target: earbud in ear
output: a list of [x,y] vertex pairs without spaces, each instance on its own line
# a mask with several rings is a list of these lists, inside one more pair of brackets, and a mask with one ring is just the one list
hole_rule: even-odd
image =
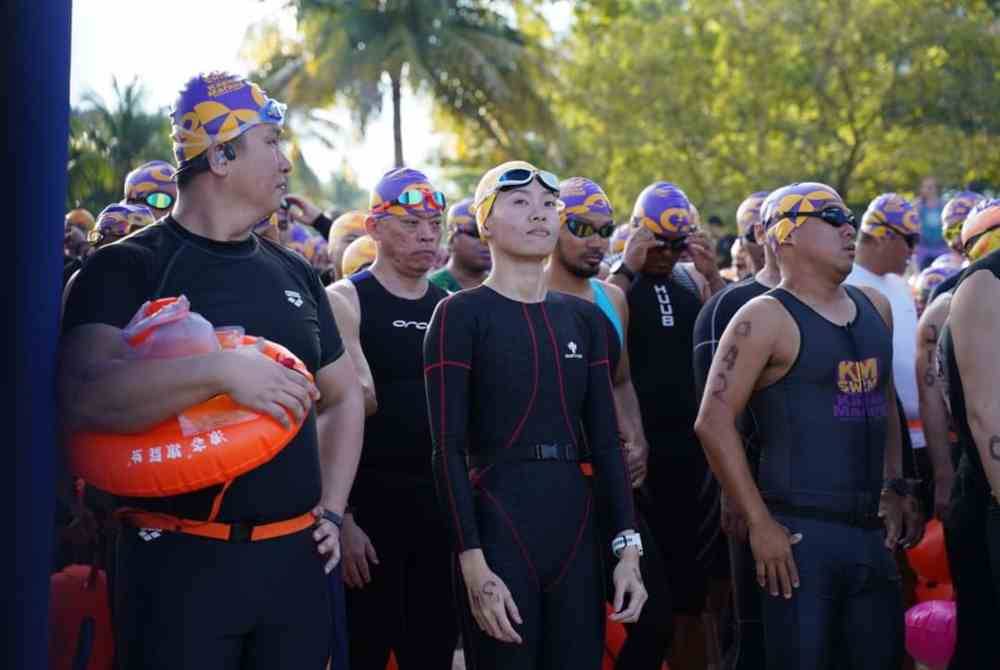
[[235,160],[236,156],[236,152],[234,147],[229,144],[223,144],[222,147],[224,156],[229,160]]

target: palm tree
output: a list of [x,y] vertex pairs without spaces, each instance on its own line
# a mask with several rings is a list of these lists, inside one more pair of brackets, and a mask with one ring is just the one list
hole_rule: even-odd
[[95,213],[108,204],[121,199],[124,179],[128,172],[141,163],[152,159],[168,160],[172,158],[169,134],[169,120],[164,111],[146,112],[146,92],[136,78],[123,87],[113,78],[114,104],[109,105],[96,94],[90,93],[84,96],[81,107],[72,110],[68,168],[69,176],[68,206],[84,206]]
[[516,118],[542,124],[547,120],[546,108],[519,70],[529,51],[523,37],[504,16],[490,8],[490,3],[467,0],[294,0],[302,41],[290,50],[284,44],[260,65],[268,89],[297,106],[324,107],[340,98],[348,102],[362,130],[372,115],[381,112],[384,88],[391,90],[396,165],[403,165],[402,111],[401,106],[404,80],[411,88],[428,90],[442,111],[472,123],[502,146],[511,143],[504,129]]

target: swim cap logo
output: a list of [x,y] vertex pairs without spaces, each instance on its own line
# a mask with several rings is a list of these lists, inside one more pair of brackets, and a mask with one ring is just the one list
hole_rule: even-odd
[[577,352],[578,347],[576,343],[571,341],[567,344],[567,348],[570,353],[564,354],[564,358],[569,359],[581,359],[584,357]]
[[839,392],[835,396],[833,412],[835,417],[846,420],[862,419],[867,416],[873,418],[883,418],[887,416],[887,403],[884,395],[878,388],[880,379],[878,361],[875,357],[859,361],[846,360],[839,362],[837,388]]

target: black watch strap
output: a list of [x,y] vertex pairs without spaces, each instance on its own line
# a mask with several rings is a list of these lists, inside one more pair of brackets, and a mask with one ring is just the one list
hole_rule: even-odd
[[342,527],[343,523],[343,517],[340,515],[332,511],[324,509],[323,518],[329,521],[335,525],[338,529]]
[[912,494],[912,490],[908,481],[903,478],[893,478],[886,480],[883,484],[883,490],[888,490],[895,493],[901,497],[905,497]]

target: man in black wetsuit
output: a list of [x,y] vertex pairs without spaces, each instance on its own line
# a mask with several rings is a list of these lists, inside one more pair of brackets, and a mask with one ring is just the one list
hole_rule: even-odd
[[343,334],[349,352],[354,342],[360,343],[361,368],[370,370],[377,409],[366,420],[363,452],[342,533],[351,668],[358,670],[383,670],[392,648],[400,668],[450,669],[458,635],[451,576],[451,554],[446,527],[436,500],[431,469],[431,435],[424,402],[423,339],[435,307],[448,293],[426,280],[441,237],[444,200],[422,172],[399,167],[385,175],[372,191],[368,231],[378,246],[374,265],[329,287],[328,294],[348,305],[356,326]]
[[[289,426],[289,413],[304,423],[292,441],[270,461],[226,484],[164,498],[122,499],[124,527],[119,538],[116,615],[117,660],[120,668],[324,668],[329,654],[330,613],[324,574],[339,561],[339,526],[361,450],[363,407],[354,367],[345,355],[329,306],[315,273],[301,258],[250,233],[254,225],[276,209],[286,189],[291,165],[280,149],[279,135],[285,109],[252,83],[234,75],[216,72],[193,77],[181,92],[173,114],[174,147],[179,166],[179,195],[173,214],[94,254],[68,297],[58,379],[62,416],[67,431],[141,432],[195,404],[225,392],[242,405]],[[251,348],[176,359],[134,359],[120,331],[147,300],[182,294],[189,298],[194,309],[216,325],[241,325],[248,333],[282,344],[299,357],[314,375],[315,384]],[[182,444],[176,455],[208,445]],[[212,116],[221,107],[238,113]]]
[[[647,520],[663,554],[673,604],[675,637],[670,663],[677,670],[703,667],[718,651],[710,616],[703,643],[699,628],[706,606],[710,577],[729,577],[725,561],[725,545],[720,536],[718,488],[692,430],[698,406],[692,364],[694,323],[704,300],[725,286],[718,272],[715,254],[693,223],[691,204],[680,188],[666,182],[655,182],[638,196],[632,215],[633,230],[621,261],[614,265],[610,281],[627,293],[630,318],[627,337],[634,386],[639,398],[644,430],[650,446],[647,482],[652,501]],[[686,253],[695,261],[694,265],[677,261]]]
[[[511,162],[488,171],[476,190],[475,209],[480,232],[492,248],[493,272],[482,286],[450,295],[436,308],[424,345],[426,388],[434,446],[433,465],[438,494],[451,530],[462,585],[466,663],[477,670],[492,668],[552,670],[566,668],[599,669],[603,650],[604,611],[600,558],[611,551],[620,558],[614,570],[613,619],[634,623],[646,599],[638,564],[641,541],[634,529],[632,498],[617,431],[609,368],[606,327],[596,306],[572,296],[546,290],[542,264],[554,249],[560,225],[557,210],[558,179],[523,162]],[[607,507],[615,538],[610,548],[597,539],[591,514],[595,504]],[[593,489],[578,465],[585,432],[595,473]]]
[[[964,191],[954,194],[945,205],[941,212],[942,236],[954,253],[966,259],[964,266],[968,264],[961,237],[961,231],[966,219],[973,208],[985,199],[982,194],[972,191]],[[952,291],[960,278],[960,273],[956,273],[936,286],[932,290],[926,302],[928,306],[939,296]]]
[[465,288],[472,288],[481,284],[486,277],[491,267],[491,260],[489,248],[479,236],[478,228],[471,210],[472,198],[467,198],[452,205],[448,212],[447,221],[449,259],[446,265],[428,276],[432,283],[449,292],[456,292]]
[[[938,375],[956,427],[960,451],[948,513],[944,520],[946,544],[956,596],[958,623],[955,651],[949,666],[951,670],[984,667],[986,660],[996,658],[995,623],[1000,616],[1000,510],[997,503],[997,493],[1000,489],[1000,406],[996,389],[997,372],[995,345],[1000,328],[1000,302],[997,277],[1000,268],[1000,227],[986,232],[984,225],[990,216],[1000,226],[1000,200],[992,208],[984,207],[981,221],[971,213],[963,230],[963,241],[972,243],[964,251],[976,250],[976,242],[984,243],[977,253],[968,254],[973,263],[963,274],[952,298],[947,294],[938,298],[932,308],[944,301],[950,312],[939,336],[937,357]],[[994,238],[995,250],[987,253],[990,235]],[[987,583],[992,580],[994,589],[988,588]]]
[[[733,316],[744,304],[774,288],[782,280],[774,252],[765,243],[764,230],[759,211],[768,192],[756,192],[747,197],[738,208],[737,221],[741,237],[748,246],[756,274],[747,280],[727,287],[710,298],[699,312],[694,329],[693,365],[698,399],[703,396],[709,370],[718,347],[718,342]],[[748,670],[766,667],[763,650],[763,633],[753,557],[748,544],[746,522],[728,496],[721,495],[721,529],[727,534],[735,618],[732,643],[726,651],[726,667],[735,670]],[[752,469],[755,473],[759,450],[753,413],[749,411],[741,418],[740,429]]]
[[[643,430],[639,403],[632,382],[625,337],[628,321],[627,299],[621,289],[595,279],[615,226],[610,202],[601,187],[589,179],[574,177],[560,183],[563,222],[555,249],[545,269],[547,288],[575,296],[597,305],[605,317],[618,423],[634,493],[638,531],[648,537],[643,508],[649,502],[639,489],[645,480],[648,447]],[[656,542],[647,542],[640,564],[649,596],[640,621],[627,626],[628,634],[616,658],[615,667],[620,670],[649,668],[660,670],[672,637],[672,615],[669,590],[666,583],[664,567]],[[598,515],[598,522],[606,541],[610,541],[614,533],[603,528],[603,515]]]
[[[855,222],[837,192],[823,184],[803,183],[784,187],[768,195],[761,213],[784,277],[778,288],[749,302],[736,313],[720,340],[721,355],[714,358],[695,429],[716,474],[746,519],[760,587],[764,588],[763,615],[767,667],[777,670],[821,670],[829,667],[838,644],[854,670],[897,668],[902,658],[902,606],[898,572],[891,552],[898,543],[909,544],[919,536],[921,519],[902,503],[906,483],[901,478],[901,436],[892,380],[891,310],[879,292],[841,285],[853,266]],[[749,403],[758,427],[760,459],[755,483],[736,423]]]

